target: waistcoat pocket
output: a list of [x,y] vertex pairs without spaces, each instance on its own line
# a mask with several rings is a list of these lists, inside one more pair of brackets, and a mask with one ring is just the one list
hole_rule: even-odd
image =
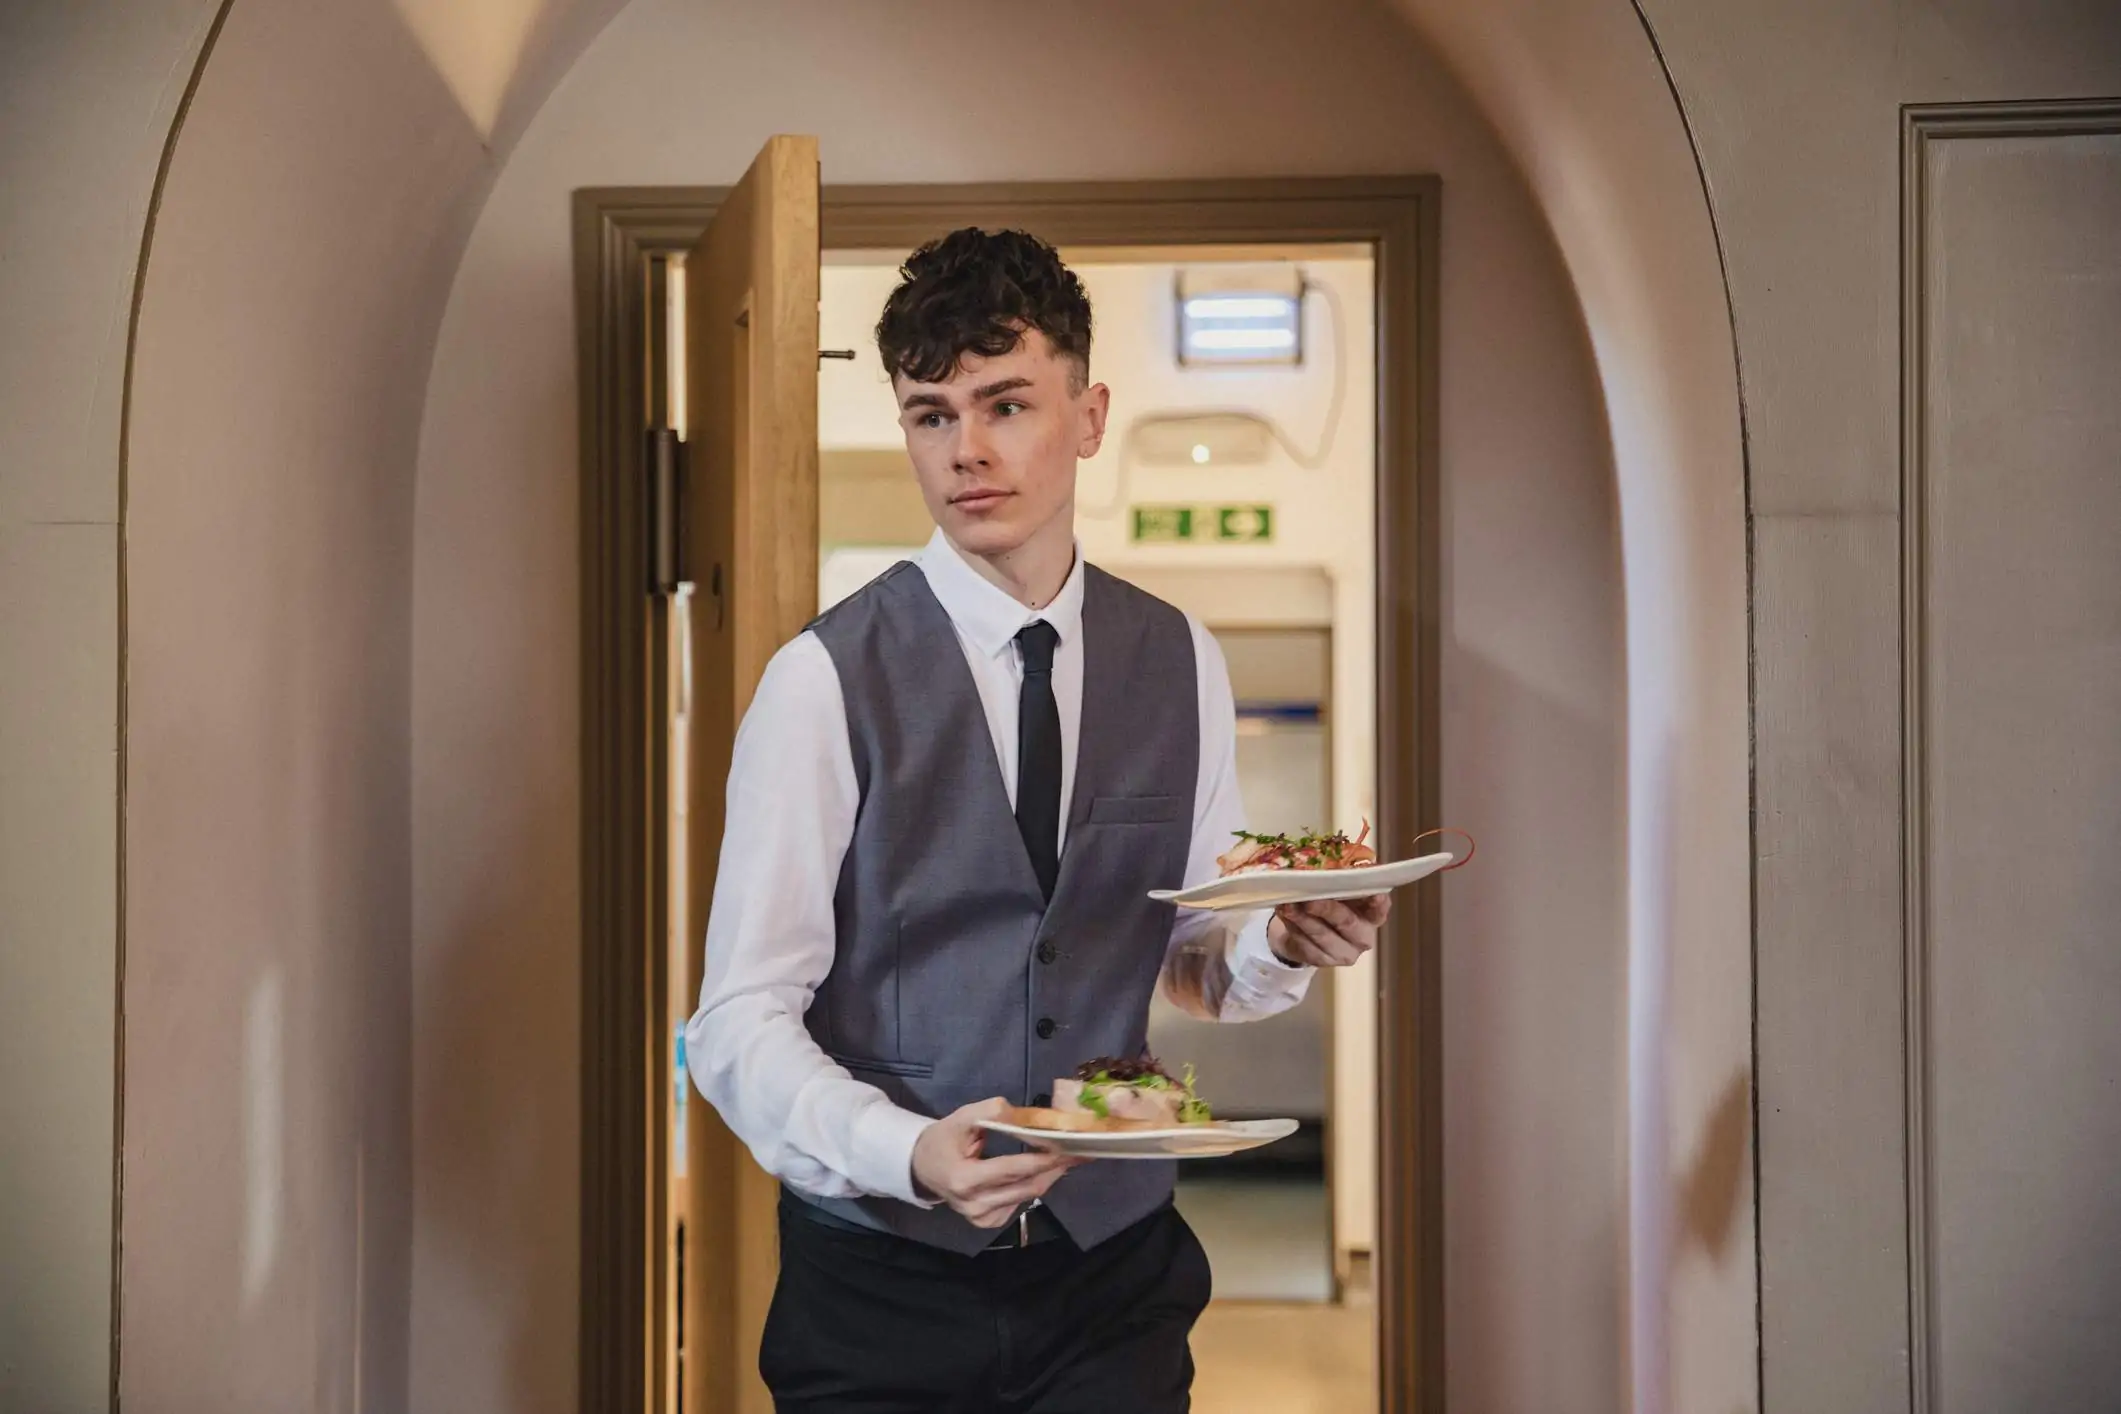
[[1160,796],[1101,796],[1092,800],[1087,823],[1146,824],[1183,822],[1186,818],[1183,799],[1177,796],[1164,795]]
[[872,1073],[912,1078],[930,1078],[934,1072],[933,1064],[867,1057],[827,1051],[829,1059],[851,1071]]

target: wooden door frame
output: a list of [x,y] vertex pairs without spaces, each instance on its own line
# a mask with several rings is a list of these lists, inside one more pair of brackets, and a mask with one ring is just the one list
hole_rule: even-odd
[[[642,603],[650,576],[644,444],[650,390],[643,386],[643,351],[653,325],[647,276],[654,257],[690,247],[719,206],[724,187],[578,189],[573,204],[580,413],[582,986],[580,1404],[583,1414],[638,1414],[644,1408],[653,1176],[644,1172],[649,1097],[668,1070],[668,1039],[650,1005],[662,965],[658,901],[649,897],[653,827],[653,641]],[[1438,314],[1441,182],[1434,176],[1147,182],[824,187],[821,237],[824,248],[903,251],[957,226],[1024,227],[1061,246],[1368,243],[1377,271],[1377,581],[1379,838],[1403,854],[1419,831],[1440,823]],[[1377,1299],[1381,1414],[1436,1414],[1444,1408],[1440,891],[1431,884],[1401,900],[1380,953]]]

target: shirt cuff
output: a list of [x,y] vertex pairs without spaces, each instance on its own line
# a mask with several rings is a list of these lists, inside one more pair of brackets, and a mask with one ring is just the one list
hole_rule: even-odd
[[1307,981],[1314,969],[1308,966],[1290,964],[1282,960],[1269,945],[1267,931],[1272,912],[1252,913],[1231,941],[1229,953],[1229,964],[1235,988],[1245,993],[1280,992],[1301,981]]
[[885,1101],[870,1106],[858,1117],[849,1154],[855,1170],[848,1175],[861,1190],[923,1208],[935,1208],[938,1201],[917,1196],[912,1171],[913,1150],[921,1134],[935,1121]]

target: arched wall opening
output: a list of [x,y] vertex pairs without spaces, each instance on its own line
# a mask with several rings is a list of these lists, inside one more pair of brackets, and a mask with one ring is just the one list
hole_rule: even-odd
[[1461,73],[1517,159],[1565,255],[1597,354],[1618,475],[1626,578],[1628,665],[1629,1346],[1632,1407],[1643,1410],[1757,1407],[1757,1258],[1753,1154],[1751,816],[1747,486],[1737,347],[1709,195],[1647,15],[1637,6],[1452,5],[1446,0],[1400,0]]
[[[136,337],[131,439],[125,1256],[121,1273],[126,1383],[154,1395],[279,1403],[350,1385],[407,1407],[566,1409],[574,1397],[574,408],[565,193],[579,184],[726,181],[769,130],[820,131],[831,181],[1436,172],[1443,176],[1446,806],[1506,845],[1446,907],[1447,1109],[1451,1394],[1467,1408],[1741,1408],[1753,1405],[1743,474],[1729,321],[1703,192],[1650,40],[1626,6],[1343,6],[1082,4],[1042,42],[1058,93],[1024,105],[1009,41],[963,4],[518,5],[498,38],[436,28],[425,5],[258,7],[236,0],[171,163]],[[958,54],[951,84],[906,90],[912,10]],[[186,1300],[200,1286],[237,1293],[223,1310]]]

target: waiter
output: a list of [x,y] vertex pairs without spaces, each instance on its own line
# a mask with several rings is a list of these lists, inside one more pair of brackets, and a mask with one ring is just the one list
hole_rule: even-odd
[[1027,234],[963,229],[914,252],[876,328],[914,473],[937,531],[924,550],[832,609],[774,656],[736,737],[699,1008],[686,1031],[689,1074],[782,1189],[780,1278],[761,1343],[760,1368],[781,1412],[1161,1413],[1190,1407],[1189,1331],[1211,1295],[1206,1254],[1173,1205],[1170,1161],[1086,1163],[984,1141],[976,1122],[1009,1104],[1047,1104],[1053,1083],[1093,1057],[1141,1054],[1154,989],[1198,1017],[1242,1022],[1297,1005],[1315,967],[1351,965],[1374,946],[1389,900],[1309,904],[1243,923],[1150,901],[1148,891],[1206,882],[1245,821],[1235,768],[1233,699],[1220,649],[1196,619],[1082,562],[1073,529],[1078,462],[1099,450],[1111,395],[1088,380],[1092,314],[1083,286],[1052,248]]

